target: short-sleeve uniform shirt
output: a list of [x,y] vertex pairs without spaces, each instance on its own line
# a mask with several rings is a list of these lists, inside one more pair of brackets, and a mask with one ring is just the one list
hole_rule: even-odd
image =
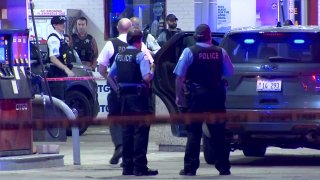
[[[48,40],[47,42],[49,51],[49,57],[54,56],[58,57],[59,56],[60,56],[59,50],[60,46],[60,40],[55,36],[51,36]],[[55,32],[55,29],[53,33],[57,35],[61,40],[64,39],[64,36],[56,31]]]

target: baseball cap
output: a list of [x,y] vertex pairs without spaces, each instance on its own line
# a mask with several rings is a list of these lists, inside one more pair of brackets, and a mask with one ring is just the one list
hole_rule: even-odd
[[51,20],[51,25],[58,24],[62,24],[66,22],[66,17],[64,16],[54,16]]
[[174,14],[170,14],[166,16],[166,21],[173,20],[178,20],[178,19]]
[[195,34],[194,35],[197,41],[206,41],[210,39],[211,32],[210,27],[206,24],[201,24],[199,25],[198,25],[195,31]]

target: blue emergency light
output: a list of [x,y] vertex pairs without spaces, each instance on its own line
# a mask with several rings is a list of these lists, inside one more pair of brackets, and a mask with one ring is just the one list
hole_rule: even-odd
[[301,39],[295,39],[294,42],[296,44],[304,44],[305,42],[305,40]]
[[253,39],[245,39],[244,42],[246,44],[254,44],[255,42],[255,40]]

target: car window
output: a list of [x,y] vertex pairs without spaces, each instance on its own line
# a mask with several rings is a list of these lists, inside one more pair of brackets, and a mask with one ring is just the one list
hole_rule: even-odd
[[271,62],[298,63],[312,63],[319,62],[318,54],[320,49],[319,48],[319,40],[317,33],[287,33],[270,33],[242,33],[232,34],[228,36],[221,42],[221,46],[227,51],[233,63],[266,63]]
[[223,38],[224,37],[212,37],[212,44],[217,45],[215,46],[219,46],[219,45],[221,42]]
[[[39,44],[39,48],[41,57],[43,62],[45,63],[49,62],[48,52],[48,48],[46,44]],[[39,61],[38,53],[38,49],[35,43],[36,42],[30,41],[30,59],[32,60]]]

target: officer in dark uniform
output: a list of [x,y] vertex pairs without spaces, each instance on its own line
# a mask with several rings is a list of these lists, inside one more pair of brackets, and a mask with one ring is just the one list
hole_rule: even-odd
[[81,59],[80,59],[78,54],[77,51],[75,51],[72,47],[72,39],[70,35],[66,34],[64,34],[64,42],[68,44],[68,52],[67,57],[69,56],[71,60],[70,61],[74,63],[81,64],[82,64]]
[[[69,50],[70,48],[66,42],[64,41],[64,37],[63,32],[64,34],[66,18],[62,16],[54,16],[51,20],[51,24],[54,28],[54,32],[48,36],[48,41],[47,39],[49,53],[49,57],[52,64],[48,72],[48,77],[63,77],[74,76],[74,74],[72,70],[72,66],[71,61],[75,58],[71,52],[71,55]],[[52,95],[53,96],[59,99],[64,100],[65,98],[64,91],[65,93],[65,84],[66,83],[57,81],[58,82],[50,82],[49,84]]]
[[[116,54],[125,50],[127,46],[127,33],[129,29],[130,29],[132,25],[131,21],[127,18],[123,18],[118,22],[117,29],[120,35],[116,38],[109,39],[99,55],[97,60],[99,64],[99,72],[103,77],[107,78],[107,69],[111,66],[114,61]],[[109,126],[112,141],[115,147],[114,153],[110,160],[110,164],[118,164],[119,160],[122,155],[122,132],[121,125],[117,124]],[[116,91],[115,93],[112,88],[107,98],[109,112],[108,116],[115,116],[120,114],[121,108],[120,102],[117,96]],[[146,53],[149,60],[153,62],[152,57],[145,44],[142,44],[141,51]]]
[[77,33],[72,34],[73,46],[73,47],[77,52],[83,64],[86,65],[94,70],[95,69],[97,64],[98,50],[97,44],[95,38],[91,35],[87,33],[87,20],[85,17],[81,17],[77,19],[76,24]]
[[[200,24],[196,29],[194,36],[196,41],[195,45],[185,49],[182,54],[174,71],[177,77],[176,80],[176,104],[181,108],[185,103],[183,87],[187,81],[190,88],[191,97],[188,100],[188,112],[193,113],[199,113],[200,116],[202,112],[217,113],[225,113],[225,90],[224,83],[222,80],[222,76],[228,76],[233,74],[234,70],[229,57],[224,49],[213,45],[211,42],[211,31],[208,25],[204,24]],[[199,166],[200,143],[202,135],[202,122],[191,122],[190,124],[186,124],[187,134],[187,141],[184,160],[184,168],[180,171],[180,175],[194,176]],[[215,164],[216,169],[220,172],[220,175],[230,175],[230,161],[229,163],[230,146],[225,139],[225,122],[215,122],[213,123],[207,123],[208,127],[214,146],[215,157],[217,157]]]
[[[140,50],[142,45],[142,33],[140,29],[136,28],[131,28],[127,35],[127,40],[128,46],[124,52],[117,54],[108,75],[108,81],[115,92],[117,92],[121,100],[121,107],[122,115],[144,115],[149,113],[148,105],[149,106],[148,101],[151,95],[144,83],[149,83],[153,77],[153,72],[150,66],[150,62],[147,56]],[[159,171],[150,169],[147,166],[147,156],[146,158],[148,144],[150,125],[139,122],[141,123],[134,124],[130,123],[122,125],[123,145],[123,151],[122,155],[123,163],[123,175],[129,175],[144,176],[157,175]]]

